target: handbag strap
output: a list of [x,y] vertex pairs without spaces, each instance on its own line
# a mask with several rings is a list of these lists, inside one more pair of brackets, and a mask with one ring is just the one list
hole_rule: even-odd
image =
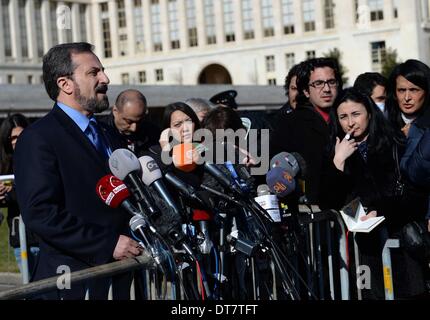
[[395,168],[398,181],[402,179],[400,168],[398,157],[398,155],[397,144],[395,143],[394,142],[392,150],[393,152],[393,158],[395,162]]

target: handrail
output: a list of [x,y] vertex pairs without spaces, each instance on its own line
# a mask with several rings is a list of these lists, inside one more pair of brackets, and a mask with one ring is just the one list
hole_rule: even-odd
[[[73,272],[70,275],[71,284],[79,283],[88,279],[102,278],[144,267],[150,267],[154,266],[155,262],[148,252],[144,251],[140,256],[106,264]],[[14,300],[23,299],[42,293],[51,291],[57,289],[58,276],[53,277],[26,284],[10,290],[0,292],[0,300]]]

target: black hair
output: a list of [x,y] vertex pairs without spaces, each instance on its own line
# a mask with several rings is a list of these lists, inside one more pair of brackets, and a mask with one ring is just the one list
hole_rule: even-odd
[[401,110],[398,103],[396,93],[397,79],[400,75],[412,83],[425,91],[425,98],[423,106],[417,113],[417,119],[426,111],[430,102],[430,68],[425,64],[417,60],[410,59],[396,66],[391,73],[388,81],[387,90],[386,110],[389,121],[391,122],[395,129],[399,131],[405,124],[401,116]]
[[341,126],[337,115],[337,111],[340,105],[346,101],[350,101],[362,104],[365,108],[370,117],[368,128],[368,136],[367,141],[369,154],[376,154],[380,153],[384,150],[390,149],[397,140],[392,127],[382,112],[368,95],[366,95],[354,88],[349,88],[340,92],[335,100],[330,113],[331,121],[330,120],[331,150],[333,154],[337,136],[341,141],[346,135]]
[[12,173],[13,169],[12,162],[13,153],[13,149],[11,141],[11,133],[13,128],[20,127],[24,129],[29,126],[30,122],[25,116],[19,113],[17,113],[8,116],[2,123],[0,127],[0,144],[1,142],[0,151],[0,174],[8,174]]
[[200,128],[200,122],[196,114],[192,109],[192,108],[185,103],[183,102],[176,102],[168,105],[165,108],[162,120],[162,130],[169,128],[170,128],[171,116],[175,111],[181,111],[191,118],[191,119],[194,124],[194,130],[196,130]]
[[244,129],[241,119],[237,112],[232,109],[227,107],[219,106],[209,112],[204,119],[202,125],[203,128],[207,129],[212,132],[215,137],[216,129],[232,129],[235,131],[239,129]]
[[361,74],[356,78],[356,79],[353,86],[355,88],[361,92],[366,95],[371,96],[375,87],[379,85],[384,87],[385,89],[387,85],[387,80],[382,74],[375,72],[366,72]]
[[84,42],[80,42],[76,43],[70,43],[60,44],[53,47],[43,56],[43,79],[46,91],[51,99],[55,101],[57,100],[60,90],[57,84],[57,79],[60,77],[72,77],[73,73],[77,66],[73,64],[71,55],[75,53],[84,53],[86,52],[93,53],[93,47],[91,44]]
[[285,94],[288,98],[289,88],[290,84],[293,77],[298,75],[299,67],[300,69],[300,64],[296,64],[290,69],[285,79],[284,90],[285,90]]
[[309,91],[309,84],[311,72],[318,68],[323,68],[328,67],[333,69],[335,77],[337,81],[339,91],[343,86],[343,82],[338,63],[336,59],[330,58],[313,58],[300,63],[300,67],[298,68],[297,83],[298,94],[297,99],[297,106],[299,107],[303,105],[308,103],[308,99],[304,93],[304,91]]

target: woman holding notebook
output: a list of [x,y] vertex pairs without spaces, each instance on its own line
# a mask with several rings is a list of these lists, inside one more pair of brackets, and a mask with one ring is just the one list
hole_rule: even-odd
[[[376,216],[385,216],[386,221],[369,233],[357,236],[358,243],[361,256],[360,264],[369,266],[371,270],[371,289],[362,291],[364,298],[373,299],[384,299],[384,292],[381,255],[385,239],[398,237],[403,226],[409,222],[424,219],[427,204],[424,194],[412,189],[407,182],[401,177],[398,162],[402,155],[404,148],[394,131],[379,109],[369,97],[362,94],[354,88],[349,88],[339,94],[333,106],[331,117],[332,146],[333,162],[339,181],[338,186],[343,190],[348,189],[349,201],[358,197],[366,209],[367,215],[360,219],[364,220]],[[419,262],[412,258],[401,249],[399,253],[392,256],[394,279],[394,291],[396,298],[404,298],[421,295],[425,290],[423,274],[424,270]]]

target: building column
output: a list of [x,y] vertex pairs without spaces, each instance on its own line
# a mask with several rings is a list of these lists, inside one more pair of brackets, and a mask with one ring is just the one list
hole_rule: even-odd
[[261,1],[259,0],[253,0],[253,14],[255,30],[254,31],[256,40],[261,40],[263,37],[263,27],[262,20]]
[[384,19],[385,23],[389,24],[389,25],[393,23],[394,17],[394,10],[393,1],[384,1],[383,11],[384,13]]
[[169,26],[168,9],[167,0],[159,0],[160,12],[160,17],[161,35],[163,50],[163,52],[167,52],[171,51],[170,42],[170,33]]
[[127,35],[128,51],[128,55],[131,56],[135,56],[136,52],[135,30],[135,24],[133,12],[134,8],[134,5],[133,0],[125,0],[125,6],[127,25]]
[[[50,5],[48,0],[43,0],[41,6],[41,18],[42,22],[43,42],[44,52],[47,52],[52,46],[52,35],[51,28],[50,9]],[[56,23],[55,21],[52,23]]]
[[37,44],[36,24],[35,21],[35,11],[34,2],[32,1],[27,1],[25,10],[26,12],[25,14],[27,22],[26,24],[27,30],[28,47],[29,57],[33,63],[38,63]]
[[[57,1],[56,14],[57,19],[55,22],[57,25],[58,34],[58,38],[59,44],[65,43],[67,42],[67,38],[66,35],[67,29],[64,29],[68,27],[66,24],[60,27],[58,25],[58,19],[61,18],[57,15],[59,14],[63,14],[67,15],[71,13],[70,8],[62,1],[58,2]],[[61,10],[59,10],[59,8],[63,8],[66,7],[70,9],[64,9],[68,11],[64,12]],[[66,17],[66,20],[72,18],[70,17]],[[69,24],[72,21],[68,21]]]
[[223,45],[225,42],[224,18],[223,5],[223,1],[221,0],[217,0],[219,1],[214,1],[214,8],[215,22],[216,34],[217,42],[217,46]]
[[118,28],[119,30],[118,21],[118,17],[117,4],[115,0],[109,0],[108,5],[109,16],[110,26],[111,39],[112,49],[112,57],[117,59],[120,55],[119,54],[119,41]]
[[12,55],[15,59],[15,62],[20,63],[22,62],[22,52],[21,39],[19,23],[18,1],[10,1],[9,10],[9,14],[11,25],[11,29],[12,51]]
[[315,14],[315,32],[317,32],[319,34],[323,33],[323,32],[325,28],[325,16],[323,6],[324,8],[324,1],[322,1],[314,0],[314,2],[315,8],[314,6]]
[[281,2],[277,0],[275,1],[273,1],[273,12],[274,24],[274,28],[275,38],[281,38],[283,34],[283,24],[282,9]]
[[303,12],[301,0],[294,0],[293,5],[294,19],[295,23],[294,25],[296,37],[297,35],[299,36],[303,35],[304,31],[304,25]]
[[[425,22],[429,21],[429,1],[427,0],[421,0],[421,13],[422,21]],[[397,8],[399,13],[400,15],[400,11],[399,8]]]
[[144,22],[144,34],[145,48],[144,52],[150,55],[153,53],[152,31],[151,20],[151,6],[150,1],[142,1],[143,18]]
[[[0,3],[0,44],[0,64],[6,63],[5,62],[5,52],[4,37],[3,18],[3,6],[1,2]],[[0,76],[0,84],[2,83],[2,79]]]
[[93,32],[91,33],[92,37],[89,40],[93,41],[91,42],[95,47],[95,51],[96,55],[100,57],[104,57],[104,49],[103,40],[104,42],[103,36],[101,20],[102,19],[101,14],[100,4],[98,3],[93,3],[95,4],[91,4],[91,9],[92,19]]
[[233,0],[233,3],[234,17],[236,17],[234,26],[235,38],[235,42],[238,43],[242,43],[244,39],[243,32],[243,22],[242,9],[242,5],[241,1]]
[[188,23],[187,25],[187,9],[185,4],[185,0],[181,1],[177,1],[178,17],[179,19],[178,23],[179,33],[179,37],[181,49],[180,50],[184,52],[189,48]]
[[198,36],[198,47],[204,47],[206,44],[206,30],[204,21],[205,21],[204,5],[203,0],[195,0],[196,12],[196,24]]
[[73,42],[78,42],[82,41],[81,36],[80,12],[80,4],[78,3],[72,3],[71,8],[71,19],[72,31],[71,29],[72,34],[72,38]]
[[[85,11],[86,34],[86,41],[89,43],[94,44],[95,40],[94,31],[95,33],[95,28],[93,24],[93,20],[91,18],[93,7],[97,7],[99,5],[97,4],[86,4]],[[95,20],[94,20],[96,25],[100,25],[100,18],[99,18]]]

